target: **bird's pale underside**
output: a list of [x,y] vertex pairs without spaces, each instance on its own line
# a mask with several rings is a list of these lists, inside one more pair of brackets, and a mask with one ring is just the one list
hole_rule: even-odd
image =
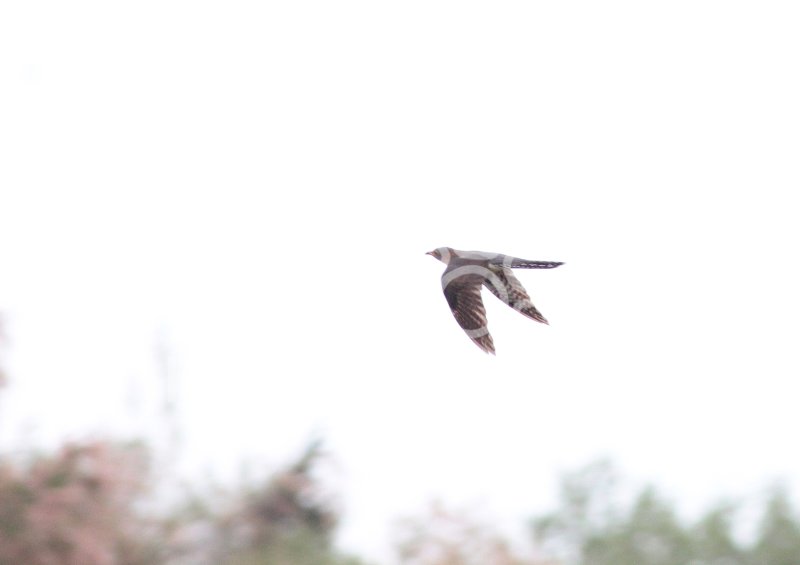
[[485,352],[494,354],[495,350],[492,338],[488,330],[486,314],[481,295],[481,290],[484,285],[501,301],[529,318],[541,323],[549,324],[545,318],[532,303],[528,294],[511,269],[515,268],[548,269],[560,266],[562,262],[526,260],[506,255],[474,251],[461,251],[446,247],[441,247],[427,253],[447,265],[442,277],[442,286],[447,301],[457,321],[471,339]]

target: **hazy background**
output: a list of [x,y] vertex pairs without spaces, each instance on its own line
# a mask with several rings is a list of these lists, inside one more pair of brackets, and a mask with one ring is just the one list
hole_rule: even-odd
[[[606,454],[637,477],[657,480],[690,511],[725,492],[749,493],[776,476],[798,481],[800,267],[797,260],[800,129],[800,7],[792,2],[225,2],[10,2],[0,4],[0,308],[8,319],[10,384],[0,399],[0,450],[15,450],[93,434],[143,436],[174,453],[179,476],[234,478],[243,466],[281,462],[317,433],[336,456],[345,520],[340,542],[370,556],[385,552],[388,522],[436,497],[478,507],[508,525],[553,502],[556,472]],[[458,328],[440,291],[442,265],[423,253],[442,245],[566,262],[562,268],[518,274],[551,326],[534,324],[484,293],[498,357],[485,356]]]

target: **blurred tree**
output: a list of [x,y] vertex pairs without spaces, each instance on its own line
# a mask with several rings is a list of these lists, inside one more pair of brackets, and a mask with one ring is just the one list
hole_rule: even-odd
[[333,537],[339,516],[324,491],[322,483],[316,476],[317,468],[323,456],[321,442],[313,440],[295,462],[270,477],[262,487],[248,487],[233,508],[216,518],[217,545],[212,562],[233,565],[359,565],[360,561],[336,551],[333,545]]
[[451,512],[438,503],[433,503],[427,514],[420,518],[410,518],[400,521],[397,526],[396,551],[401,565],[546,565],[551,562],[522,557],[513,551],[510,545],[501,535],[488,525],[484,524],[465,513]]
[[576,563],[581,562],[586,544],[593,539],[601,539],[611,534],[617,519],[614,499],[618,478],[617,472],[609,460],[598,460],[574,472],[567,473],[561,478],[558,497],[559,505],[558,510],[534,519],[532,526],[535,541],[551,554],[568,563]]
[[746,553],[736,542],[732,533],[732,518],[736,507],[729,503],[722,503],[709,510],[689,532],[692,545],[693,565],[744,565],[748,563]]
[[677,521],[671,508],[659,498],[652,487],[648,487],[639,494],[628,517],[624,519],[610,524],[601,532],[596,532],[584,540],[582,550],[582,563],[589,565],[616,565],[622,563],[657,565],[673,565],[688,562],[691,555],[691,543],[689,537],[683,530]]
[[241,495],[194,496],[168,517],[146,519],[137,508],[147,501],[143,496],[148,474],[147,453],[142,445],[94,441],[77,444],[67,444],[54,454],[37,456],[22,465],[0,459],[0,565],[197,565],[201,564],[258,565],[359,565],[363,563],[334,550],[332,537],[339,518],[323,491],[322,483],[315,475],[321,452],[320,442],[312,443],[297,461],[275,474],[259,487],[248,486]]
[[732,504],[720,504],[710,510],[694,525],[684,525],[678,519],[672,505],[661,498],[653,487],[643,488],[630,505],[623,505],[615,491],[615,473],[607,462],[598,462],[575,473],[567,474],[562,481],[558,510],[531,521],[535,541],[564,563],[578,565],[800,565],[800,524],[792,509],[787,492],[776,488],[767,504],[757,540],[749,549],[737,542],[732,532],[732,518],[735,508]]
[[795,515],[786,488],[776,487],[767,502],[765,512],[760,526],[758,538],[750,553],[750,562],[754,565],[797,565],[800,561],[800,525]]
[[286,469],[270,478],[264,488],[249,493],[245,505],[245,516],[251,526],[253,541],[256,545],[267,545],[284,536],[302,530],[321,546],[329,546],[331,534],[337,524],[337,515],[326,500],[320,483],[312,474],[320,460],[321,452],[321,442],[313,441],[305,450],[298,460]]
[[37,458],[27,465],[0,464],[0,565],[7,565],[151,565],[159,562],[158,546],[150,529],[150,524],[137,515],[133,507],[135,498],[142,490],[146,473],[146,456],[141,446],[113,444],[97,441],[80,444],[67,444],[55,455]]

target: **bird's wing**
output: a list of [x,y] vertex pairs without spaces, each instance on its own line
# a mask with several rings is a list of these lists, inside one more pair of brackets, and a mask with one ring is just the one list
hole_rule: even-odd
[[484,279],[485,286],[497,297],[512,308],[518,311],[527,317],[534,320],[545,324],[549,324],[545,318],[532,303],[525,289],[510,269],[492,265],[489,270],[496,276]]
[[488,330],[486,314],[481,295],[481,288],[486,278],[477,273],[468,273],[460,274],[453,269],[448,268],[443,275],[442,280],[445,297],[458,323],[471,339],[485,352],[495,354],[495,350],[492,338]]

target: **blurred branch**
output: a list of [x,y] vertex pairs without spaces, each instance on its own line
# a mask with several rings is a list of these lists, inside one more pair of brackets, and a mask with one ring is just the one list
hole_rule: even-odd
[[166,330],[162,328],[157,334],[154,351],[156,370],[161,381],[163,394],[162,403],[162,415],[163,413],[166,447],[166,452],[171,459],[173,465],[179,451],[180,443],[180,430],[178,421],[177,392],[177,381],[174,367],[172,350]]
[[6,332],[6,320],[3,314],[0,312],[0,389],[7,384],[7,375],[5,367],[5,357],[7,352],[8,342],[8,336]]

